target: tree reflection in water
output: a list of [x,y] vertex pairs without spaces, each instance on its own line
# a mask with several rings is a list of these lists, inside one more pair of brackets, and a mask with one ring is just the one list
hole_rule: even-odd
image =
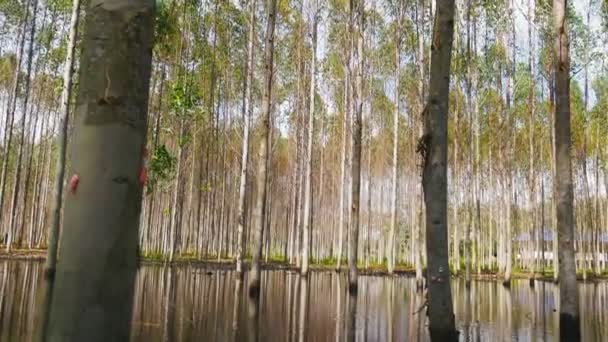
[[[252,302],[243,286],[247,281],[247,276],[238,284],[235,271],[209,270],[193,267],[168,267],[145,265],[139,270],[136,282],[131,334],[131,341],[245,341],[249,340],[274,341],[428,341],[425,310],[416,313],[424,303],[424,294],[416,291],[414,279],[405,277],[360,277],[358,296],[348,296],[346,275],[332,272],[311,272],[307,278],[301,278],[297,273],[280,271],[263,272],[260,297]],[[526,280],[513,280],[510,290],[494,282],[473,281],[468,292],[463,281],[455,280],[452,285],[457,326],[463,341],[556,341],[558,336],[559,289],[555,284],[539,282],[534,288],[530,288]],[[0,268],[0,341],[32,341],[34,337],[34,317],[42,279],[43,263],[35,262],[1,260]],[[608,282],[579,284],[583,341],[608,341]]]

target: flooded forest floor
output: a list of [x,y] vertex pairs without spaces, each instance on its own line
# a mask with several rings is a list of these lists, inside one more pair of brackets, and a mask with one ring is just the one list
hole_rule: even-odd
[[[180,255],[170,262],[161,258],[153,257],[140,256],[140,261],[145,264],[154,265],[160,265],[169,264],[177,266],[192,266],[209,270],[231,270],[235,268],[234,260],[225,258],[219,259],[217,257],[202,259],[197,257]],[[0,246],[0,259],[43,261],[46,259],[46,249],[14,249],[8,252],[4,246]],[[281,270],[295,273],[299,271],[299,266],[281,260],[269,259],[267,262],[262,259],[262,269],[267,270]],[[367,267],[359,265],[359,274],[371,276],[390,276],[390,275],[385,265],[372,264]],[[481,273],[471,272],[471,279],[475,280],[496,281],[503,281],[503,275],[498,272],[491,272],[484,269]],[[312,262],[309,269],[314,272],[335,272],[336,268],[334,264],[316,263]],[[415,277],[415,269],[402,265],[396,265],[393,274],[397,276]],[[588,273],[586,281],[581,274],[577,275],[578,280],[590,282],[599,281],[608,281],[608,273],[599,274]],[[512,274],[512,279],[529,279],[533,278],[533,274],[525,270],[515,270]],[[543,273],[537,272],[533,279],[540,281],[554,282],[552,271]],[[457,274],[452,273],[453,277],[460,277],[464,278],[465,274],[464,269]],[[249,269],[250,263],[250,259],[245,258],[244,263],[245,269]],[[346,262],[342,262],[341,271],[347,270],[348,266]]]

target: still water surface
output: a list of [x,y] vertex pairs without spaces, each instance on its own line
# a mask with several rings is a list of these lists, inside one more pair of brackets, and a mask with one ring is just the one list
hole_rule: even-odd
[[[284,271],[264,271],[262,281],[262,289],[258,306],[248,299],[246,291],[238,287],[234,271],[208,270],[195,267],[166,267],[145,265],[138,272],[133,310],[132,341],[246,341],[253,335],[262,341],[428,341],[425,311],[420,309],[424,302],[423,295],[416,293],[414,279],[403,277],[361,277],[358,297],[348,296],[346,276],[331,272],[311,273],[307,281],[297,274]],[[527,281],[514,280],[510,291],[493,282],[474,282],[468,295],[462,280],[453,280],[452,287],[457,324],[462,341],[557,341],[559,289],[551,283],[538,283],[534,289],[530,288]],[[0,260],[0,341],[32,341],[36,299],[41,290],[43,264],[38,262]],[[583,340],[592,342],[608,341],[608,283],[579,284]]]

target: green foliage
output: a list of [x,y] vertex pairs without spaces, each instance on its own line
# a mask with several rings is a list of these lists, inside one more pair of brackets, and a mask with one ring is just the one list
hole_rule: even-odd
[[165,145],[161,145],[153,151],[151,159],[149,163],[149,178],[147,183],[148,191],[152,190],[156,184],[168,181],[172,176],[175,170],[176,162],[176,158],[171,155],[167,149]]
[[201,98],[193,87],[186,84],[182,81],[177,81],[173,86],[171,92],[170,103],[170,107],[178,116],[183,117],[190,117],[195,106],[199,104]]
[[18,23],[20,18],[22,18],[25,12],[25,7],[17,0],[0,0],[0,13],[3,14],[9,23],[16,24]]
[[69,0],[48,0],[48,5],[52,11],[56,11],[59,13],[63,14],[67,14],[71,13],[73,1]]
[[8,54],[0,56],[0,88],[7,92],[14,77],[15,68],[16,64],[16,58],[14,54]]
[[174,50],[174,45],[179,39],[177,28],[177,19],[173,12],[172,8],[167,0],[158,0],[156,4],[156,13],[155,36],[155,48],[158,56],[162,58],[167,58]]

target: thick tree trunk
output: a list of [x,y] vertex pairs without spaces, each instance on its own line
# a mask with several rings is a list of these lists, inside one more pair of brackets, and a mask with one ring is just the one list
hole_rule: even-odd
[[254,217],[255,221],[253,228],[253,241],[254,245],[253,249],[251,275],[249,281],[249,295],[257,297],[259,293],[260,283],[260,261],[263,244],[263,226],[267,208],[266,207],[267,187],[269,163],[269,155],[272,103],[273,68],[274,36],[277,4],[277,0],[270,0],[269,5],[265,40],[264,61],[265,65],[264,93],[262,101],[262,128],[261,141],[258,159],[257,192]]
[[455,320],[453,311],[448,258],[447,223],[447,126],[448,122],[450,66],[454,26],[455,5],[453,0],[444,0],[437,3],[436,15],[433,31],[429,95],[427,104],[423,113],[424,125],[424,133],[419,142],[418,150],[421,154],[423,159],[423,172],[422,183],[424,191],[424,199],[426,207],[426,233],[428,265],[427,271],[429,328],[432,341],[457,341],[458,334],[455,328]]
[[557,227],[559,243],[560,302],[560,341],[580,341],[579,303],[576,276],[574,244],[573,192],[571,156],[570,92],[570,78],[569,41],[567,27],[567,0],[553,0],[553,7],[555,44],[554,49],[555,62],[554,63],[556,80],[555,85],[556,102],[555,119],[554,123],[556,144],[555,161],[556,168],[555,183],[555,195],[557,203]]
[[61,249],[50,315],[48,341],[127,341],[129,337],[133,288],[137,266],[138,230],[143,184],[140,180],[146,131],[147,108],[154,28],[154,2],[147,0],[128,1],[99,1],[90,5],[84,34],[75,128],[73,139],[72,172],[64,214],[64,232],[61,236]]

